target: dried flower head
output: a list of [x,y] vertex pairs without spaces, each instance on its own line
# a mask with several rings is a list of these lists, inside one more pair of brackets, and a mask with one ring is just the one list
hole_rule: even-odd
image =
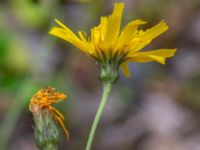
[[54,27],[49,33],[60,38],[65,40],[72,44],[81,50],[86,54],[91,56],[97,60],[99,64],[101,69],[100,74],[100,78],[104,81],[109,81],[114,82],[118,77],[119,65],[122,70],[126,76],[130,76],[130,72],[127,65],[127,62],[148,62],[155,61],[161,64],[165,64],[166,58],[172,57],[175,53],[177,49],[162,49],[139,52],[146,46],[155,38],[168,29],[168,25],[163,21],[151,28],[146,30],[139,29],[139,26],[147,23],[148,22],[138,19],[130,22],[120,31],[121,21],[122,15],[124,7],[124,3],[115,3],[114,9],[112,14],[108,16],[101,17],[99,26],[92,27],[90,37],[83,31],[78,31],[78,36],[72,32],[69,28],[57,20],[55,20],[61,27]]
[[67,139],[68,142],[69,140],[69,135],[68,131],[65,127],[64,122],[64,117],[60,111],[52,106],[53,104],[58,102],[67,98],[68,97],[64,94],[56,91],[56,89],[52,87],[47,87],[42,89],[33,96],[30,102],[29,109],[33,114],[34,115],[39,116],[35,114],[39,114],[44,110],[48,110],[53,118],[55,120],[60,123],[60,124],[63,129]]

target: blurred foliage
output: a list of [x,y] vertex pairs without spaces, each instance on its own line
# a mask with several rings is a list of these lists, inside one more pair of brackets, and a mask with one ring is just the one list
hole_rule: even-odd
[[12,10],[18,20],[19,23],[28,27],[33,28],[37,28],[45,25],[45,22],[46,24],[48,19],[50,8],[48,5],[52,3],[47,0],[41,0],[43,1],[37,0],[10,0]]
[[2,89],[11,87],[16,86],[15,88],[19,88],[15,85],[17,85],[23,77],[22,75],[24,74],[27,67],[26,67],[28,63],[27,62],[25,54],[21,48],[20,49],[19,44],[16,40],[13,35],[8,32],[4,29],[5,30],[1,29],[0,42],[0,53],[1,57],[0,62],[0,69],[1,67],[0,74],[0,84]]

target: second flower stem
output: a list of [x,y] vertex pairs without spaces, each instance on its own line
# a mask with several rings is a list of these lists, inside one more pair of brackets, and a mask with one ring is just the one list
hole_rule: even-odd
[[101,117],[106,104],[111,90],[112,84],[113,83],[104,83],[103,86],[103,93],[101,101],[99,106],[94,120],[91,128],[89,136],[86,147],[86,150],[91,150],[91,148],[93,141],[97,126],[99,122]]

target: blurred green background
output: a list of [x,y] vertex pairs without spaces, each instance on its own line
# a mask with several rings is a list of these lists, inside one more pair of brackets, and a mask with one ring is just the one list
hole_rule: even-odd
[[[58,91],[66,93],[69,97],[68,102],[61,102],[55,106],[65,114],[66,120],[66,125],[70,132],[71,138],[71,144],[66,144],[64,134],[60,149],[80,150],[85,148],[86,141],[88,137],[90,127],[101,97],[101,84],[98,78],[98,65],[93,59],[85,55],[75,48],[66,42],[51,36],[47,32],[55,25],[54,18],[57,18],[69,26],[74,31],[83,30],[89,32],[91,27],[97,25],[100,17],[111,13],[115,0],[1,0],[0,3],[0,150],[37,150],[34,142],[32,114],[28,110],[30,99],[39,89],[48,86],[54,86]],[[124,25],[130,21],[138,18],[150,22],[144,27],[151,27],[163,19],[167,22],[170,27],[168,31],[152,42],[148,49],[163,48],[177,48],[178,50],[174,58],[168,60],[165,66],[155,63],[148,63],[144,64],[134,63],[129,64],[132,74],[131,78],[125,78],[121,72],[119,81],[115,85],[104,113],[95,138],[93,149],[98,150],[200,150],[200,144],[200,42],[200,0],[124,0],[125,6],[122,24]]]

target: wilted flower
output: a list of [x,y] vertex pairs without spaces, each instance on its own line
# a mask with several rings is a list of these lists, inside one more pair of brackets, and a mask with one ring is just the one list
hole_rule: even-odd
[[51,146],[51,144],[58,146],[60,141],[59,138],[59,130],[57,126],[57,122],[60,123],[60,124],[63,129],[67,139],[68,142],[69,140],[69,134],[64,124],[64,117],[60,111],[52,106],[55,103],[67,98],[65,94],[57,92],[55,88],[49,87],[42,89],[33,96],[30,102],[29,109],[33,114],[34,118],[35,126],[34,130],[35,130],[36,141],[39,146],[40,147],[44,147]]
[[138,29],[139,26],[147,23],[148,22],[138,19],[130,22],[120,31],[121,19],[124,7],[124,3],[116,3],[114,7],[113,13],[107,17],[101,17],[99,26],[92,27],[90,37],[83,31],[78,31],[78,36],[73,33],[70,29],[59,21],[55,20],[61,27],[54,27],[49,33],[67,41],[75,46],[85,53],[91,56],[97,60],[99,64],[101,69],[100,74],[100,78],[104,81],[114,82],[118,77],[119,65],[122,70],[126,76],[130,76],[129,70],[127,66],[127,62],[148,62],[155,61],[164,65],[166,58],[172,57],[176,51],[175,49],[162,49],[146,51],[141,52],[140,50],[144,48],[147,45],[155,38],[168,29],[167,24],[163,21],[151,28],[146,30]]

